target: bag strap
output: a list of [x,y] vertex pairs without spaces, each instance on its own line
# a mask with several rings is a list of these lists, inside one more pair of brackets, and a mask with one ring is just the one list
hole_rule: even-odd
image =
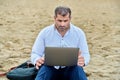
[[24,65],[26,66],[26,64],[28,68],[31,67],[35,66],[32,64],[30,60],[27,60],[26,62],[18,66],[13,67],[8,70],[7,72],[0,72],[0,77],[5,76],[6,76],[7,73],[16,68],[18,68]]
[[0,72],[0,77],[5,76],[6,76],[7,73],[16,68],[17,67],[13,67],[11,68],[6,72]]
[[0,77],[4,76],[8,73],[5,72],[0,72]]

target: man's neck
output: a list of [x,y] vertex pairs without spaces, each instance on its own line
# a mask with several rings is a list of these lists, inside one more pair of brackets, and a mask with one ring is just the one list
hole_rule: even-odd
[[61,35],[63,38],[66,33],[70,28],[70,27],[66,29],[62,30],[60,30],[55,27],[60,35]]
[[68,30],[63,30],[65,31],[58,31],[61,35],[63,38],[64,36],[67,31]]

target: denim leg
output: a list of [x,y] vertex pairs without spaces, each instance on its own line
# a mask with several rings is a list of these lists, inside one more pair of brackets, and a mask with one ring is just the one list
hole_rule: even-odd
[[[43,65],[40,70],[39,70],[35,80],[87,80],[86,74],[85,73],[82,67],[78,66],[67,67],[63,69],[59,70],[57,70],[53,67],[45,66]],[[64,79],[61,79],[60,76],[61,76],[62,78],[63,75]],[[62,73],[62,76],[61,75]]]
[[55,69],[52,67],[43,65],[39,70],[35,79],[36,80],[53,80],[52,77],[53,77],[55,73]]
[[87,80],[86,74],[85,73],[82,67],[78,66],[74,66],[66,68],[65,73],[64,71],[64,76],[66,80]]

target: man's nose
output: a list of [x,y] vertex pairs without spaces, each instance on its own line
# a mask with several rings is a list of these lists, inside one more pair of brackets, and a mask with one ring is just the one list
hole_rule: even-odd
[[61,26],[65,26],[65,22],[61,22]]

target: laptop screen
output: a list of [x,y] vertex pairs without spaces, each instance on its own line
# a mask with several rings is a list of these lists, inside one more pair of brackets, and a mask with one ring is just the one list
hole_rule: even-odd
[[77,65],[78,56],[79,48],[73,48],[69,47],[65,48],[61,47],[46,47],[45,50],[45,63],[43,64],[50,66],[72,66]]

